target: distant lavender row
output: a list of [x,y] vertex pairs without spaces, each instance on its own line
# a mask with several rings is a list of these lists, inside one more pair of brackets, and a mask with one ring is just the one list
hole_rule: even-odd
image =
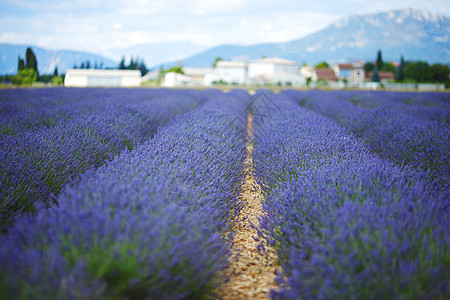
[[401,167],[372,153],[364,144],[327,118],[293,105],[288,98],[272,96],[273,110],[254,125],[257,131],[254,150],[255,175],[265,188],[265,208],[267,213],[262,220],[262,234],[268,237],[272,245],[276,247],[283,269],[283,276],[277,277],[281,284],[281,291],[271,293],[274,299],[443,299],[449,296],[450,226],[450,194],[438,186],[431,185],[422,174],[408,167]]
[[[211,92],[169,91],[160,90],[96,89],[81,90],[61,89],[56,93],[53,89],[33,90],[2,91],[1,111],[8,111],[9,120],[20,120],[24,115],[24,123],[16,129],[9,123],[2,119],[2,124],[9,130],[0,137],[0,229],[11,223],[18,214],[35,210],[35,205],[51,205],[51,194],[56,195],[68,180],[92,167],[98,167],[125,148],[131,149],[136,145],[154,134],[159,125],[167,121],[176,115],[193,109],[206,100]],[[36,98],[32,98],[32,91],[36,92]]]
[[155,137],[138,146],[131,151],[123,152],[111,162],[95,170],[91,169],[71,185],[67,185],[57,200],[59,204],[30,217],[21,217],[6,235],[0,236],[0,295],[27,299],[201,299],[205,293],[210,293],[217,282],[216,272],[224,268],[228,253],[226,239],[220,235],[226,232],[229,218],[238,210],[237,200],[241,179],[241,169],[244,158],[245,125],[234,121],[243,118],[246,93],[237,91],[224,96],[214,98],[195,111],[179,116],[169,124],[160,128]]
[[144,89],[106,89],[92,88],[80,89],[52,88],[50,89],[8,89],[0,90],[0,138],[6,135],[13,135],[21,133],[28,130],[34,130],[42,128],[50,128],[58,124],[63,121],[81,116],[93,115],[112,105],[121,105],[138,104],[143,102],[147,102],[152,99],[175,97],[182,95],[205,99],[221,93],[217,90],[212,90],[200,92],[192,90]]
[[[327,116],[365,140],[375,152],[398,163],[406,162],[427,171],[429,168],[431,179],[439,181],[443,185],[450,184],[450,130],[448,122],[450,118],[450,100],[445,92],[436,95],[428,101],[424,99],[409,98],[401,93],[377,93],[338,91],[330,92],[317,91],[305,93],[292,91],[283,92],[294,99],[306,108]],[[426,104],[435,106],[431,111],[426,109]],[[412,104],[406,105],[410,99]],[[396,96],[400,99],[394,100]],[[413,104],[418,102],[422,104]]]

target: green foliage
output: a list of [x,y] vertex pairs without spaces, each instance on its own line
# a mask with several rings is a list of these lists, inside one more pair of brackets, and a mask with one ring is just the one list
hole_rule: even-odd
[[173,67],[170,68],[165,71],[166,73],[173,72],[181,74],[184,74],[184,72],[182,68],[183,68],[180,64],[179,66]]
[[404,70],[404,74],[406,79],[415,80],[413,81],[420,82],[431,82],[433,79],[433,73],[431,68],[427,62],[421,61],[417,61],[415,62],[408,62],[405,67]]
[[25,68],[25,64],[23,59],[19,57],[18,58],[18,71],[23,70]]
[[450,81],[449,75],[450,77],[450,70],[448,66],[443,64],[436,63],[431,66],[431,70],[433,74],[433,80],[437,82],[445,83]]
[[372,62],[366,62],[364,65],[364,69],[366,73],[368,72],[372,72],[374,68],[374,63]]
[[63,84],[63,80],[62,76],[58,75],[54,75],[51,79],[52,86],[53,85],[61,85]]
[[222,58],[218,56],[218,57],[215,58],[215,61],[214,61],[212,66],[215,68],[216,67],[218,62],[224,60]]
[[391,63],[383,63],[383,65],[381,69],[381,71],[390,72],[393,74],[395,73],[396,69],[396,67]]
[[380,82],[380,77],[378,72],[378,68],[376,67],[375,67],[372,74],[371,79],[372,82]]
[[119,65],[119,69],[124,70],[122,69],[126,69],[125,62],[125,57],[123,56],[121,60]]
[[148,70],[146,66],[145,65],[144,60],[140,60],[139,57],[133,58],[132,56],[130,59],[130,63],[127,65],[126,66],[125,59],[125,55],[124,57],[123,55],[118,68],[122,70],[140,70],[142,75],[144,75],[148,73]]
[[37,61],[36,57],[31,48],[29,46],[26,50],[26,63],[25,68],[28,69],[33,69],[38,75]]
[[37,80],[38,76],[38,73],[34,70],[29,68],[25,68],[25,69],[18,71],[17,75],[16,75],[11,78],[13,84],[22,85],[30,85]]
[[378,70],[382,70],[382,68],[384,64],[382,57],[382,53],[381,50],[378,50],[376,64],[376,66]]
[[395,77],[395,79],[399,81],[403,81],[405,78],[404,72],[405,62],[403,56],[401,56],[400,64],[396,70]]
[[328,69],[330,67],[328,63],[324,61],[320,63],[315,66],[316,68],[323,69]]

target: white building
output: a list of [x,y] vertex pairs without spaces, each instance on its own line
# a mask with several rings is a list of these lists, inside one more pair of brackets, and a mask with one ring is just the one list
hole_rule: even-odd
[[229,84],[236,84],[243,85],[246,83],[247,73],[247,66],[244,62],[234,61],[218,61],[216,65],[215,71],[217,75],[218,81],[222,81]]
[[335,64],[332,68],[339,81],[347,81],[348,85],[355,86],[361,85],[365,81],[364,66],[362,62],[353,62],[355,63],[341,64]]
[[191,86],[197,86],[202,85],[203,81],[203,79],[196,78],[178,73],[174,72],[169,72],[165,74],[164,79],[161,86],[170,87]]
[[248,84],[257,84],[261,85],[268,84],[275,84],[286,85],[301,86],[306,84],[306,77],[298,72],[299,68],[298,64],[294,61],[284,59],[275,57],[263,58],[250,62],[248,66]]
[[137,87],[141,85],[141,72],[138,70],[116,70],[94,69],[70,69],[66,71],[64,83],[65,86],[70,87],[88,87],[92,86],[101,87]]

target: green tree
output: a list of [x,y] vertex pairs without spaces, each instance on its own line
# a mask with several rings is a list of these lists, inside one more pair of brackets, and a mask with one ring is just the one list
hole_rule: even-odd
[[384,63],[383,64],[382,54],[381,50],[378,50],[376,62],[376,66],[378,70],[382,70],[383,65]]
[[366,62],[364,65],[364,69],[366,73],[368,72],[372,72],[374,68],[374,63],[372,62]]
[[54,75],[51,80],[52,85],[62,85],[63,83],[63,77],[60,75]]
[[123,56],[119,64],[119,69],[124,70],[122,69],[126,69],[125,62],[125,57]]
[[381,71],[390,72],[393,74],[395,73],[396,67],[395,68],[394,64],[390,63],[383,63],[383,65],[381,69]]
[[181,74],[184,74],[184,72],[182,68],[182,66],[175,66],[177,67],[172,67],[166,70],[165,73],[173,72]]
[[58,70],[56,65],[53,73],[53,76],[58,76]]
[[25,68],[25,64],[23,59],[19,56],[18,59],[18,71],[23,70]]
[[375,67],[372,74],[371,79],[372,82],[380,82],[380,77],[378,72],[378,68],[376,67]]
[[216,67],[218,62],[220,61],[224,61],[223,60],[222,58],[218,56],[219,57],[216,57],[212,65],[214,69]]
[[37,60],[35,55],[31,48],[29,46],[26,50],[26,63],[25,68],[27,69],[31,69],[35,71],[38,74]]
[[404,70],[405,66],[405,62],[403,56],[401,56],[400,63],[398,67],[397,68],[395,75],[395,79],[398,81],[403,81],[405,79]]
[[138,65],[138,68],[141,72],[142,76],[146,75],[148,72],[148,70],[145,64],[143,58]]
[[320,63],[315,66],[317,68],[322,69],[326,69],[330,67],[328,63],[324,61]]
[[38,76],[37,72],[34,70],[29,68],[25,68],[25,69],[18,71],[17,75],[13,76],[11,80],[13,84],[22,85],[30,85],[37,80]]
[[429,82],[433,80],[433,73],[428,63],[423,61],[418,61],[414,62],[408,62],[405,67],[404,70],[404,74],[406,79],[415,80],[413,81],[420,82]]
[[86,69],[90,69],[91,67],[90,61],[88,59],[86,62]]
[[436,63],[431,66],[431,70],[433,74],[433,80],[437,82],[448,82],[450,81],[449,77],[450,75],[450,70],[448,66],[443,64]]

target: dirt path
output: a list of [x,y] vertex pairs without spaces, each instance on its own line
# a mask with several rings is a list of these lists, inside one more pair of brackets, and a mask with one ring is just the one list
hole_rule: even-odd
[[253,147],[251,143],[253,137],[252,120],[252,115],[249,113],[247,123],[247,131],[249,138],[247,145],[247,157],[244,166],[247,175],[242,187],[242,192],[240,196],[245,204],[238,217],[238,221],[233,229],[236,233],[234,240],[234,246],[231,250],[230,267],[226,270],[226,274],[231,279],[219,289],[220,299],[226,300],[255,299],[270,299],[270,290],[276,287],[274,283],[276,267],[275,263],[276,259],[273,249],[267,249],[268,256],[258,254],[257,248],[258,242],[253,239],[258,237],[256,230],[249,225],[251,224],[259,226],[258,217],[263,214],[261,202],[263,198],[261,191],[258,185],[250,172],[253,165],[252,157]]

